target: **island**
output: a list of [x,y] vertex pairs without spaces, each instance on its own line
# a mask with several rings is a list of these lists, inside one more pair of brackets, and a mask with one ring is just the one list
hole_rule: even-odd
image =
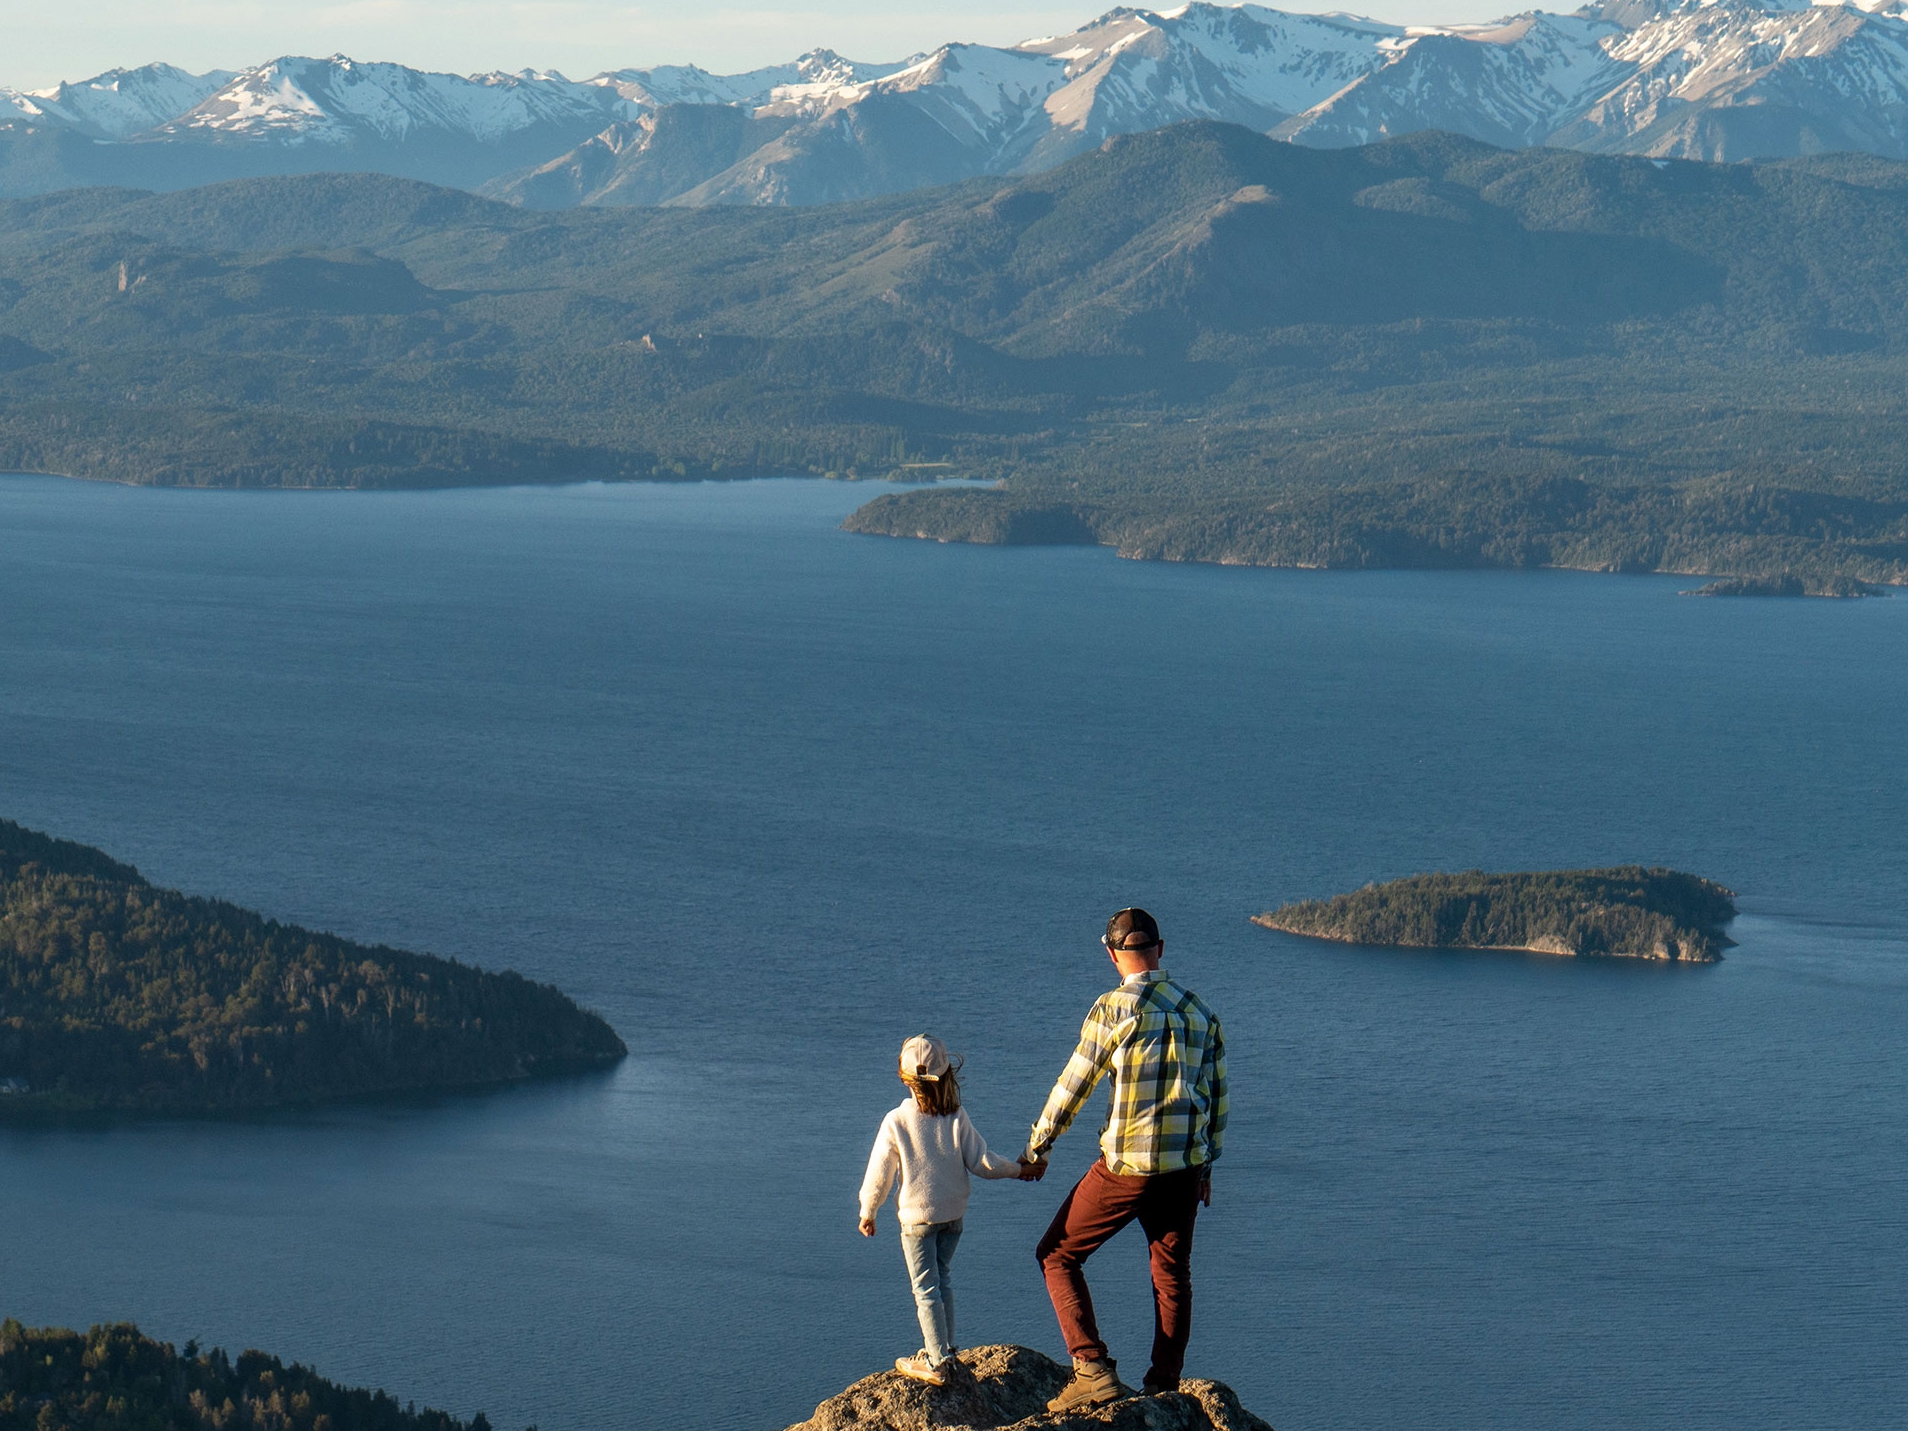
[[1829,576],[1810,582],[1791,572],[1776,575],[1725,577],[1679,593],[1687,596],[1710,597],[1752,597],[1857,599],[1878,593],[1870,585],[1846,576]]
[[510,972],[488,972],[451,959],[363,944],[269,919],[231,904],[159,888],[102,851],[0,820],[0,1119],[102,1112],[214,1114],[373,1094],[464,1088],[608,1066],[628,1052],[609,1024],[553,988]]
[[342,1387],[306,1367],[251,1349],[234,1358],[218,1348],[203,1351],[195,1341],[179,1349],[145,1336],[133,1324],[96,1325],[84,1334],[61,1328],[28,1328],[12,1317],[0,1323],[0,1431],[36,1431],[40,1428],[67,1428],[71,1431],[206,1431],[229,1426],[297,1431],[492,1431],[482,1411],[467,1422],[443,1412],[404,1404],[385,1392]]
[[1422,873],[1327,899],[1296,902],[1253,917],[1253,922],[1270,929],[1339,942],[1396,947],[1494,949],[1567,955],[1711,963],[1734,943],[1721,930],[1737,914],[1733,892],[1710,880],[1666,868],[1623,867],[1518,873]]

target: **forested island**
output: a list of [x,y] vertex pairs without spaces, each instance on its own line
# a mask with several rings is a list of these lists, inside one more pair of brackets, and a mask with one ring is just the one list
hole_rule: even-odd
[[0,1118],[108,1111],[202,1114],[281,1106],[363,1094],[468,1087],[609,1065],[628,1052],[610,1026],[551,986],[433,956],[365,945],[265,918],[237,906],[153,886],[134,869],[95,849],[0,821]]
[[1737,913],[1732,892],[1715,882],[1668,868],[1622,867],[1552,872],[1424,874],[1379,884],[1324,900],[1296,902],[1253,917],[1253,922],[1274,930],[1341,942],[1383,946],[1517,950],[1577,956],[1715,962],[1732,943],[1721,930]]
[[164,195],[98,188],[0,203],[0,468],[163,485],[343,487],[768,475],[961,476],[999,486],[892,493],[865,506],[848,524],[856,532],[977,542],[1101,542],[1132,558],[1314,567],[1549,567],[1839,583],[1908,584],[1908,163],[1844,154],[1731,166],[1492,146],[1430,131],[1353,149],[1304,149],[1234,125],[1194,123],[1119,138],[1048,171],[814,208],[584,208],[545,213],[370,173],[242,180]]
[[481,1411],[469,1423],[439,1411],[402,1404],[384,1392],[340,1387],[308,1368],[250,1349],[234,1359],[219,1349],[203,1350],[190,1341],[180,1350],[142,1335],[131,1323],[95,1327],[83,1334],[60,1328],[28,1328],[12,1318],[0,1323],[0,1431],[491,1431]]
[[1701,597],[1764,597],[1787,598],[1818,597],[1834,599],[1854,599],[1877,594],[1868,584],[1846,577],[1829,577],[1812,583],[1791,572],[1770,575],[1722,578],[1680,594]]

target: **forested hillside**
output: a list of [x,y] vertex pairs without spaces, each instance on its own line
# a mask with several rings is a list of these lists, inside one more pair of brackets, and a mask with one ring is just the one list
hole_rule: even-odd
[[512,973],[489,973],[451,960],[352,942],[268,919],[234,906],[158,888],[97,850],[0,821],[0,1117],[100,1110],[207,1112],[300,1103],[357,1094],[477,1085],[609,1064],[627,1051],[608,1025],[555,990]]
[[179,1350],[144,1336],[131,1324],[96,1326],[84,1334],[57,1328],[28,1328],[12,1318],[0,1323],[0,1431],[490,1431],[481,1412],[468,1423],[442,1412],[402,1404],[384,1392],[340,1387],[306,1368],[251,1349],[233,1359],[220,1349],[202,1350],[193,1342]]
[[1310,151],[1227,125],[1193,124],[1121,139],[1044,174],[825,208],[533,212],[376,175],[254,180],[159,196],[96,189],[0,204],[0,466],[170,484],[336,486],[759,474],[960,475],[1001,480],[1000,492],[926,491],[880,502],[856,517],[859,530],[966,540],[1107,541],[1136,556],[1328,565],[1554,564],[1720,574],[1797,573],[1813,585],[1908,578],[1908,165],[1846,155],[1733,167],[1493,147],[1434,133],[1352,150]]

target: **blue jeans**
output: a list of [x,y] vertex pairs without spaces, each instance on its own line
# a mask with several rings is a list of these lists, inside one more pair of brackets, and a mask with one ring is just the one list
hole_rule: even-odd
[[964,1227],[960,1219],[942,1224],[901,1224],[901,1240],[929,1365],[939,1365],[954,1352],[954,1308],[950,1277],[950,1264]]

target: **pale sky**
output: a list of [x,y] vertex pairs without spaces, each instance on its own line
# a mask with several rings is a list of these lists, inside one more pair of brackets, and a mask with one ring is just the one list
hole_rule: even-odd
[[[557,69],[577,79],[609,69],[690,61],[723,73],[784,61],[819,45],[860,60],[892,60],[957,39],[998,45],[1074,29],[1112,6],[1113,0],[1067,5],[1040,0],[1019,7],[1000,0],[658,0],[189,0],[0,0],[0,85],[25,89],[89,77],[109,68],[163,60],[194,71],[243,68],[284,54],[345,55],[455,73],[530,68]],[[1498,13],[1487,0],[1475,12],[1443,0],[1380,0],[1358,12],[1402,24],[1487,19]]]

